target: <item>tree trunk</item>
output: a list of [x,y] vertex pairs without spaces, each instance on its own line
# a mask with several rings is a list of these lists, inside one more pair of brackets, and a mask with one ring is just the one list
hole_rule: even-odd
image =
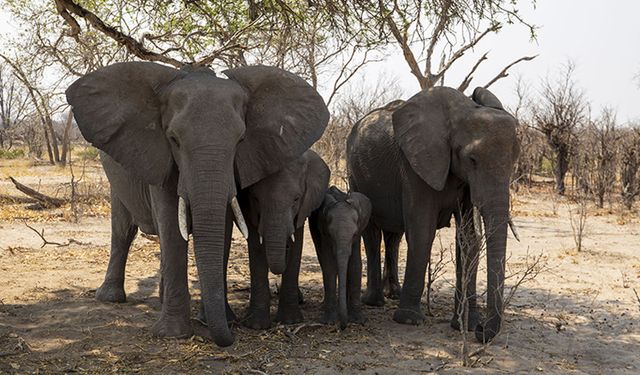
[[67,160],[67,156],[70,151],[70,144],[69,135],[71,127],[73,120],[73,113],[70,108],[66,121],[65,126],[62,143],[62,153],[60,161],[63,166],[66,165]]
[[53,165],[55,164],[54,155],[53,157],[52,149],[49,137],[49,132],[47,127],[44,121],[45,120],[41,118],[41,122],[43,127],[44,133],[44,137],[50,163]]
[[556,188],[557,194],[564,195],[566,190],[565,185],[564,179],[569,167],[569,154],[567,149],[563,146],[556,147],[556,163],[554,173],[555,174]]
[[56,163],[60,163],[60,159],[58,143],[57,137],[54,130],[52,120],[49,114],[46,114],[45,119],[45,123],[48,129],[51,136],[51,143],[53,151],[53,156]]

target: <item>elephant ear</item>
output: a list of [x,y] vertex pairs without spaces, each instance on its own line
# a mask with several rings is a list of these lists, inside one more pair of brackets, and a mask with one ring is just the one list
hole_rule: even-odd
[[312,212],[321,206],[325,198],[329,183],[330,171],[328,167],[321,157],[317,155],[314,151],[308,149],[303,156],[307,159],[307,165],[305,173],[305,188],[303,196],[301,198],[300,207],[296,219],[296,228],[303,226],[306,219]]
[[350,192],[346,200],[351,206],[355,208],[358,214],[358,227],[362,232],[367,225],[369,221],[371,213],[372,207],[369,199],[364,195],[360,193],[356,192]]
[[170,82],[186,73],[175,69],[148,62],[129,62],[115,64],[99,69],[82,77],[73,83],[66,91],[67,102],[72,106],[75,119],[84,138],[96,147],[102,150],[124,167],[149,184],[162,184],[169,176],[173,167],[173,159],[170,147],[162,127],[159,91]]
[[496,108],[494,109],[504,110],[503,106],[499,99],[490,91],[482,87],[477,87],[474,91],[472,95],[472,100],[478,104],[487,107]]
[[223,71],[225,75],[245,87],[248,93],[248,100],[245,117],[246,127],[244,139],[238,144],[235,161],[237,178],[242,189],[277,171],[298,158],[322,135],[329,119],[329,113],[321,96],[302,78],[278,68],[263,66],[251,66]]
[[449,139],[450,129],[446,99],[452,94],[446,90],[457,91],[449,88],[437,87],[428,90],[424,90],[410,98],[405,104],[393,113],[392,119],[395,138],[412,169],[428,184],[434,189],[439,191],[443,189],[449,172],[451,153]]

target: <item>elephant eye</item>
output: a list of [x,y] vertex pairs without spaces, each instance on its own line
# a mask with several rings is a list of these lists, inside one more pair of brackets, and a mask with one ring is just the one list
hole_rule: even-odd
[[473,157],[469,157],[469,159],[471,163],[471,164],[475,169],[477,166],[477,160]]
[[180,144],[177,138],[173,135],[172,134],[169,138],[170,143],[178,148],[180,147]]

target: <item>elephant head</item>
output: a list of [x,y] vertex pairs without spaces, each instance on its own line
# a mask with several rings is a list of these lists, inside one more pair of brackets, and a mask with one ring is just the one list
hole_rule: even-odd
[[325,223],[328,239],[331,243],[332,255],[336,261],[338,274],[338,300],[340,328],[345,329],[349,320],[347,302],[347,282],[353,276],[348,276],[348,268],[354,242],[359,244],[359,237],[369,222],[372,207],[370,201],[365,195],[356,192],[344,193],[333,185],[326,194],[321,207],[321,214]]
[[286,263],[286,251],[288,240],[295,241],[294,234],[295,230],[303,226],[306,218],[317,208],[321,205],[329,181],[330,173],[329,169],[323,160],[313,150],[308,150],[298,159],[290,163],[278,172],[247,188],[249,204],[249,219],[256,228],[260,237],[260,242],[264,245],[269,268],[274,274],[280,274],[284,271]]
[[507,225],[509,221],[509,188],[511,172],[519,153],[519,146],[516,135],[517,120],[504,110],[499,100],[488,90],[481,88],[476,89],[471,100],[458,91],[450,88],[439,87],[419,92],[393,114],[393,126],[396,138],[402,151],[415,173],[435,190],[442,190],[450,172],[469,185],[471,203],[478,208],[484,222],[487,248],[487,320],[476,328],[476,337],[484,342],[492,339],[500,330],[503,305],[503,297]]
[[211,70],[203,68],[178,70],[150,62],[129,62],[114,64],[85,75],[70,86],[66,92],[68,102],[72,105],[79,128],[84,137],[146,183],[156,185],[171,183],[169,176],[178,173],[177,189],[183,211],[190,212],[197,267],[202,287],[203,302],[214,342],[221,346],[231,345],[234,339],[227,325],[225,311],[223,270],[224,240],[227,210],[236,193],[236,186],[244,188],[275,172],[304,153],[322,134],[328,121],[329,114],[323,100],[314,89],[299,77],[276,68],[261,66],[232,69],[224,72],[229,79],[218,78]]

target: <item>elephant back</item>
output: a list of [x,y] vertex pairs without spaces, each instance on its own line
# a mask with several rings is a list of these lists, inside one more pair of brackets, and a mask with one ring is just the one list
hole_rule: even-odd
[[391,230],[401,230],[402,226],[401,197],[401,182],[403,154],[394,137],[394,131],[392,121],[392,113],[403,105],[403,101],[394,101],[383,107],[375,109],[366,115],[354,125],[347,140],[347,162],[348,174],[351,190],[362,193],[370,199],[373,208],[371,218],[380,225]]

